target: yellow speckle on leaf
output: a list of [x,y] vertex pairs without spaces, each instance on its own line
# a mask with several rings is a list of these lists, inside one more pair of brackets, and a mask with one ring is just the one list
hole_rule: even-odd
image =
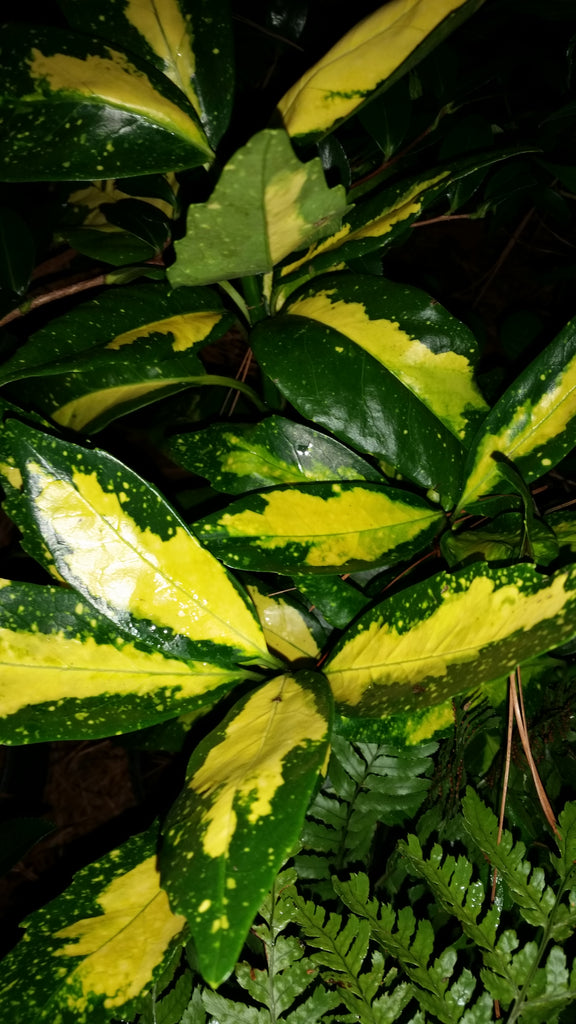
[[0,471],[8,481],[12,487],[18,490],[22,489],[23,479],[22,474],[19,468],[8,463],[0,463]]

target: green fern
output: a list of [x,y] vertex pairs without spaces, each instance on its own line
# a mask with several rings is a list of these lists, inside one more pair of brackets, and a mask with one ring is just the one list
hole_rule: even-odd
[[307,852],[297,855],[295,862],[299,877],[308,882],[314,882],[314,895],[332,898],[331,875],[354,863],[367,863],[378,823],[391,826],[400,824],[416,814],[428,791],[433,765],[431,756],[437,748],[436,743],[426,743],[402,752],[383,744],[365,743],[352,743],[337,735],[333,743],[326,782],[310,808],[301,836],[302,847]]

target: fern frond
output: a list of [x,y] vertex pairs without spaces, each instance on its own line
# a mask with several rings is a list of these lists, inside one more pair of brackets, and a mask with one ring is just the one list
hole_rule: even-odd
[[369,898],[369,881],[365,874],[352,875],[348,883],[333,879],[335,891],[356,916],[365,918],[369,923],[372,937],[386,953],[397,959],[412,982],[411,994],[415,996],[423,1009],[432,1014],[443,1024],[457,1024],[462,1017],[466,1004],[474,993],[476,982],[471,972],[465,968],[449,987],[449,982],[453,975],[457,957],[455,950],[448,949],[430,963],[434,945],[434,933],[431,923],[427,920],[417,921],[411,907],[403,908],[396,913],[392,907]]
[[437,844],[432,848],[428,858],[424,857],[419,841],[415,836],[411,835],[399,844],[400,851],[409,862],[413,870],[427,882],[438,903],[459,921],[466,935],[478,946],[488,950],[493,950],[500,917],[500,909],[496,904],[486,912],[480,921],[479,916],[485,901],[485,888],[480,880],[472,882],[473,866],[464,856],[456,858],[450,855],[444,857],[442,847]]
[[386,745],[370,743],[352,743],[340,736],[334,736],[326,782],[311,806],[301,834],[303,853],[294,859],[301,880],[320,880],[322,884],[315,886],[315,892],[322,897],[331,895],[330,886],[326,883],[333,872],[356,862],[366,862],[378,823],[393,826],[413,816],[421,806],[429,786],[433,765],[431,756],[438,746],[434,743],[423,744],[401,752]]
[[468,836],[487,858],[510,890],[523,917],[531,925],[545,927],[556,902],[556,896],[552,888],[546,885],[544,873],[541,868],[533,868],[529,861],[525,858],[526,850],[525,844],[520,841],[515,843],[510,832],[504,830],[498,843],[498,822],[496,816],[479,798],[473,790],[469,788],[462,802],[465,829]]
[[[412,994],[406,986],[399,986],[390,993],[385,993],[374,1003],[376,995],[383,985],[384,959],[378,951],[373,954],[370,969],[361,971],[368,951],[370,932],[370,923],[351,914],[343,927],[341,915],[333,913],[326,915],[324,908],[316,907],[312,902],[296,897],[294,901],[295,917],[308,944],[318,950],[309,958],[324,969],[322,977],[326,984],[337,985],[340,1000],[352,1014],[352,1020],[360,1021],[364,1024],[386,1024],[387,1020],[396,1020],[389,1015],[400,1007],[399,1013],[410,1000]],[[386,983],[390,983],[393,976],[387,976]]]

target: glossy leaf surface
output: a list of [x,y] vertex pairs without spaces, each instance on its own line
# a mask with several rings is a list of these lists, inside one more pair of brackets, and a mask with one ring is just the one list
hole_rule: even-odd
[[466,482],[458,508],[470,506],[479,498],[496,489],[509,489],[503,479],[502,463],[493,458],[493,453],[502,454],[515,463],[525,482],[530,483],[550,470],[569,452],[576,442],[576,321],[571,320],[556,338],[520,375],[507,390],[494,407],[478,432],[466,466]]
[[167,818],[160,861],[161,875],[174,910],[185,915],[189,922],[202,974],[211,985],[216,986],[231,972],[253,919],[282,862],[296,841],[312,790],[326,756],[331,726],[331,698],[325,679],[318,674],[303,672],[279,676],[237,703],[220,726],[197,747],[189,762],[185,786]]
[[205,203],[191,205],[188,211],[186,236],[175,245],[177,260],[168,273],[172,286],[200,284],[268,272],[291,252],[333,231],[346,207],[345,190],[340,186],[328,189],[319,158],[302,164],[294,154],[288,137],[284,131],[265,130],[257,134],[228,161],[210,199]]
[[167,451],[178,464],[208,479],[214,488],[225,493],[238,494],[273,484],[334,480],[382,481],[381,474],[368,463],[336,440],[309,427],[276,415],[255,424],[215,424],[194,433],[173,436],[167,444]]
[[79,306],[35,333],[0,370],[0,384],[31,378],[46,377],[40,388],[37,378],[27,386],[12,390],[27,405],[37,408],[61,426],[81,431],[96,431],[116,417],[180,389],[206,372],[196,353],[204,345],[224,334],[235,318],[224,309],[217,295],[208,289],[182,289],[172,294],[164,284],[147,284],[105,291],[99,298]]
[[477,344],[472,332],[429,295],[419,289],[366,275],[339,273],[322,277],[290,299],[285,308],[287,314],[311,319],[340,332],[371,355],[383,366],[420,402],[461,441],[467,440],[489,410],[473,378],[477,352]]
[[253,571],[341,573],[383,564],[393,564],[409,557],[428,543],[439,529],[444,519],[443,513],[416,495],[381,485],[344,483],[281,487],[250,495],[232,503],[225,512],[214,513],[195,524],[195,531],[204,544],[228,565]]
[[298,590],[314,609],[318,610],[327,622],[340,629],[344,628],[370,603],[370,599],[348,581],[335,576],[322,576],[309,574],[292,577]]
[[105,618],[72,590],[24,583],[0,581],[0,741],[6,745],[99,737],[137,730],[192,709],[213,703],[234,684],[245,680],[247,674],[244,668],[226,668],[216,663],[182,661],[118,633]]
[[149,833],[138,836],[78,873],[65,892],[25,920],[26,936],[4,960],[0,992],[0,1011],[4,1020],[16,1023],[27,1017],[40,1024],[107,1024],[110,1018],[128,1015],[135,999],[158,977],[177,940],[183,939],[187,920],[171,911],[156,868],[156,828]]
[[271,588],[259,581],[249,584],[247,588],[256,608],[268,647],[272,652],[290,664],[307,663],[317,661],[329,630],[322,629],[319,622],[302,601],[298,601],[291,593],[270,593]]
[[249,662],[276,663],[267,652],[260,628],[245,596],[224,569],[199,543],[157,490],[114,458],[98,450],[91,451],[37,431],[13,419],[3,426],[0,453],[0,469],[7,492],[6,509],[23,531],[23,546],[53,574],[73,587],[125,636],[175,659],[219,665],[227,670]]
[[285,94],[278,106],[286,128],[291,135],[311,141],[326,134],[351,115],[372,96],[390,86],[419,61],[479,6],[480,0],[392,0],[359,23],[352,29]]
[[552,577],[541,575],[525,564],[496,570],[479,563],[453,574],[441,573],[381,603],[360,618],[345,635],[324,667],[337,703],[345,714],[380,715],[417,710],[441,703],[457,693],[474,688],[513,669],[521,661],[555,647],[576,632],[576,569],[561,571]]
[[124,4],[109,0],[60,0],[60,5],[73,28],[123,48],[155,66],[181,90],[195,109],[211,142],[216,143],[227,127],[231,109],[233,88],[232,45],[227,0],[163,0],[160,5],[151,0],[129,0]]
[[150,66],[97,40],[55,29],[32,29],[22,25],[4,26],[0,43],[0,92],[4,96],[1,177],[9,181],[109,178],[197,166],[211,160],[212,153],[191,103],[166,77]]
[[443,425],[418,396],[363,347],[336,328],[305,317],[288,313],[257,324],[251,335],[251,343],[259,363],[267,374],[299,412],[360,451],[379,457],[396,471],[426,489],[431,488],[438,492],[447,508],[455,501],[460,485],[464,450],[457,438]]

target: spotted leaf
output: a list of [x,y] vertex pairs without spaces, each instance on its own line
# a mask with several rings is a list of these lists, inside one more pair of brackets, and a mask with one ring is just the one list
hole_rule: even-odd
[[211,142],[216,144],[228,125],[233,95],[232,43],[227,0],[163,0],[162,5],[150,0],[128,0],[124,4],[114,0],[60,0],[60,5],[73,28],[100,38],[116,46],[120,45],[153,65],[166,76],[183,92],[195,109]]
[[289,134],[309,142],[321,138],[354,113],[368,100],[394,83],[478,8],[482,0],[393,0],[367,17],[353,28],[287,92],[277,106]]
[[168,441],[167,450],[175,461],[191,471],[209,479],[215,489],[231,494],[241,493],[274,484],[334,480],[382,481],[381,474],[367,462],[334,439],[307,426],[278,416],[272,416],[256,424],[215,424],[197,432],[174,436]]
[[186,237],[175,244],[177,260],[167,274],[173,286],[211,283],[215,281],[268,272],[291,252],[329,233],[337,226],[346,206],[345,192],[341,185],[328,189],[319,158],[303,163],[295,156],[286,133],[278,130],[266,130],[257,134],[228,161],[209,201],[189,206]]
[[57,29],[32,29],[24,25],[3,26],[0,44],[0,92],[3,98],[1,177],[7,181],[99,179],[173,170],[203,164],[212,159],[212,152],[193,107],[182,92],[152,66],[99,41]]
[[505,475],[505,464],[492,456],[503,455],[514,462],[527,484],[551,470],[576,444],[576,320],[571,320],[556,338],[517,378],[496,404],[479,430],[468,458],[464,489],[458,504],[459,508],[471,507],[478,499],[496,489],[509,490]]
[[227,668],[215,662],[179,660],[117,632],[108,621],[73,590],[0,580],[0,743],[11,744],[89,738],[134,731],[213,703],[234,684],[244,681],[248,674],[245,668]]
[[1,471],[7,491],[6,509],[22,529],[24,547],[54,575],[68,582],[124,636],[171,658],[229,668],[248,663],[277,664],[267,651],[259,624],[246,597],[225,570],[199,543],[157,490],[105,452],[87,449],[39,432],[13,419],[4,425],[0,446]]
[[344,713],[379,716],[413,711],[442,703],[459,692],[472,689],[513,669],[519,662],[553,648],[576,632],[574,612],[576,607],[576,569],[563,570],[552,576],[541,575],[526,564],[498,569],[479,563],[454,574],[442,573],[412,587],[369,610],[346,633],[324,667],[337,703]]
[[221,725],[198,746],[190,759],[184,788],[167,817],[160,860],[161,877],[174,911],[185,915],[189,921],[202,974],[213,987],[221,983],[233,968],[252,921],[277,872],[297,838],[319,772],[326,759],[331,725],[331,698],[323,676],[308,672],[279,676],[237,703]]
[[4,960],[0,990],[0,1011],[4,1020],[16,1023],[32,1018],[37,1024],[106,1024],[111,1018],[128,1017],[135,1009],[135,999],[155,983],[178,942],[186,941],[186,919],[171,911],[166,894],[160,887],[155,851],[157,830],[138,836],[78,873],[64,893],[24,921],[26,936]]
[[[36,408],[60,426],[78,431],[94,433],[119,416],[200,382],[205,372],[197,353],[203,346],[224,334],[235,318],[223,308],[217,296],[208,289],[185,288],[171,294],[164,284],[147,283],[108,291],[97,299],[81,305],[37,331],[0,370],[0,384],[20,381],[10,392],[23,406]],[[46,377],[39,386],[38,377]]]
[[442,511],[411,493],[381,485],[343,482],[280,487],[247,496],[232,503],[225,512],[218,512],[204,518],[195,525],[197,534],[206,546],[227,564],[239,568],[292,574],[296,572],[341,573],[395,563],[408,557],[428,544],[445,519]]

